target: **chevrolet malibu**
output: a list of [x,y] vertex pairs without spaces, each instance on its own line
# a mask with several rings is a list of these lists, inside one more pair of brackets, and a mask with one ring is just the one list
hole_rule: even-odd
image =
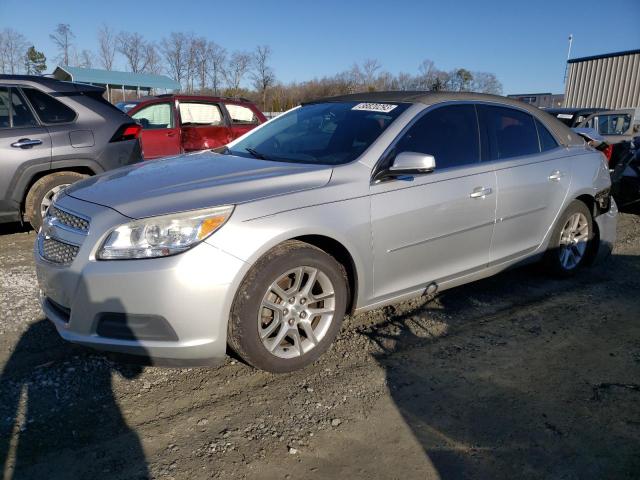
[[437,292],[492,275],[513,265],[540,260],[553,275],[570,276],[610,252],[615,235],[617,209],[609,194],[610,178],[603,156],[555,118],[533,107],[500,97],[477,94],[406,92],[379,92],[336,97],[304,104],[270,121],[215,152],[200,152],[123,168],[84,180],[59,194],[49,209],[36,241],[35,256],[44,312],[65,340],[100,349],[188,362],[224,359],[228,346],[252,366],[274,372],[290,371],[308,365],[326,351],[338,333],[345,315]]

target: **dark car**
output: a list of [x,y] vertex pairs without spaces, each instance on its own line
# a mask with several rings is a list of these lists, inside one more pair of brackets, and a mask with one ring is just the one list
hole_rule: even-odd
[[548,108],[543,110],[557,118],[569,127],[573,128],[577,126],[592,114],[604,110],[600,108]]
[[141,128],[134,121],[103,98],[103,88],[35,76],[0,75],[0,202],[0,222],[27,221],[36,229],[40,227],[43,216],[55,195],[66,186],[80,179],[141,160],[141,150],[138,138]]
[[226,144],[266,121],[266,118],[255,105],[247,99],[206,96],[174,95],[161,95],[127,102],[120,102],[120,108],[125,111],[143,127],[141,138],[144,158],[149,159],[195,151],[216,148]]

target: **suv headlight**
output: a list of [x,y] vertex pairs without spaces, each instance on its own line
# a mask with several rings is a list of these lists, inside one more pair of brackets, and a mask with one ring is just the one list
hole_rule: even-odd
[[97,258],[101,260],[152,258],[168,256],[179,253],[189,249],[205,239],[221,227],[230,216],[233,210],[233,205],[153,217],[137,220],[118,226],[111,231],[97,253]]

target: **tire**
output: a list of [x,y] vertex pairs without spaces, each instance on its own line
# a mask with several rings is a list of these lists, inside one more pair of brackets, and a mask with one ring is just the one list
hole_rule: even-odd
[[545,267],[552,275],[560,277],[569,277],[574,275],[583,267],[588,264],[593,250],[594,228],[592,214],[588,207],[582,202],[574,199],[560,217],[554,228],[544,260]]
[[25,218],[37,232],[42,225],[43,213],[42,215],[43,208],[48,207],[53,197],[60,188],[81,180],[87,177],[87,175],[69,171],[62,171],[49,174],[39,179],[33,184],[28,192],[25,202]]
[[[349,295],[347,274],[343,266],[332,257],[317,247],[298,241],[286,241],[265,254],[249,271],[236,294],[231,311],[228,333],[228,344],[245,362],[257,368],[275,373],[283,373],[303,368],[318,359],[329,347],[339,332],[346,310]],[[325,295],[325,300],[314,300]],[[308,286],[311,290],[305,291]]]

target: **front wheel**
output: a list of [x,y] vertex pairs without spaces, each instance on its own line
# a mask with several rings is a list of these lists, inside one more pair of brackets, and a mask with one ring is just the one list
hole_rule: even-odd
[[319,358],[329,347],[339,332],[346,309],[348,294],[348,284],[345,270],[334,258],[314,246],[298,241],[287,241],[271,250],[255,264],[245,278],[236,295],[231,313],[228,338],[230,347],[248,363],[258,368],[277,373],[292,371],[304,367]]
[[545,263],[549,271],[558,276],[566,277],[574,274],[587,263],[594,238],[593,229],[593,221],[591,213],[586,205],[582,201],[574,200],[567,208],[560,218],[553,231],[545,258]]

